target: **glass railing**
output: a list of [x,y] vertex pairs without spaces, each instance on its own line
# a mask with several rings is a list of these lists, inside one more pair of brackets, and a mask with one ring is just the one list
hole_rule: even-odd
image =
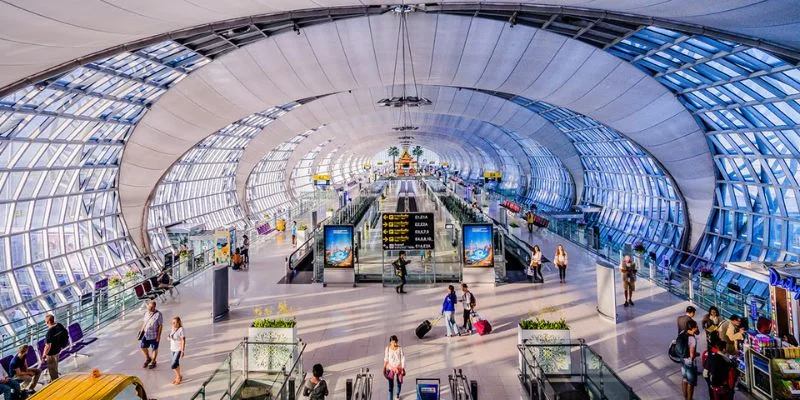
[[628,385],[624,383],[614,371],[581,339],[570,343],[552,344],[527,344],[517,345],[521,356],[521,364],[520,378],[531,400],[555,400],[563,398],[585,398],[615,400],[636,400],[640,399]]
[[[648,254],[633,252],[632,256],[638,268],[637,275],[652,282],[679,297],[688,300],[704,309],[713,305],[719,308],[723,315],[742,315],[744,304],[750,304],[751,299],[755,300],[760,313],[770,315],[770,303],[767,298],[744,294],[740,291],[730,287],[721,285],[712,278],[705,278],[687,268],[671,265],[666,260],[659,262]],[[563,220],[551,218],[547,230],[605,259],[615,265],[619,265],[625,252],[625,245],[612,242],[594,235],[589,227],[570,220]],[[710,260],[702,259],[693,253],[685,252],[677,252],[672,258],[676,260],[684,260],[697,259],[702,261],[705,265],[723,267]],[[507,197],[499,200],[507,199],[513,201],[518,199]]]
[[302,342],[294,343],[262,342],[252,341],[245,339],[227,354],[225,359],[203,383],[198,391],[192,396],[190,400],[217,400],[242,398],[241,393],[247,391],[247,398],[290,399],[294,397],[302,386],[304,378],[302,359],[306,345]]

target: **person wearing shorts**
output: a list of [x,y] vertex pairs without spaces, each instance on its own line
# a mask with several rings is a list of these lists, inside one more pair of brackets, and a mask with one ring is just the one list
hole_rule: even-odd
[[[145,357],[145,362],[143,367],[152,369],[156,368],[156,361],[158,353],[158,349],[163,327],[163,315],[156,308],[156,301],[151,301],[148,305],[148,309],[143,318],[142,322],[142,326],[140,330],[141,337],[140,348]],[[152,354],[147,350],[152,348]]]
[[694,361],[697,355],[697,344],[696,335],[698,332],[698,325],[693,319],[687,322],[686,332],[688,335],[688,357],[684,358],[681,363],[682,383],[682,391],[684,400],[692,400],[695,387],[697,386],[698,375],[696,366]]
[[172,329],[169,335],[170,347],[172,358],[171,368],[175,371],[175,377],[172,382],[172,384],[177,385],[182,382],[182,377],[180,371],[180,360],[184,357],[185,351],[185,345],[186,341],[181,319],[181,318],[177,316],[172,319]]
[[634,304],[632,297],[633,293],[635,290],[636,266],[629,255],[626,255],[621,262],[620,269],[623,282],[624,296],[625,298],[624,307],[633,306]]

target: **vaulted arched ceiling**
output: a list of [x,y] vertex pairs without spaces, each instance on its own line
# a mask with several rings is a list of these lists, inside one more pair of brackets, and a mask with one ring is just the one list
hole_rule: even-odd
[[[231,0],[222,2],[215,0],[171,1],[77,0],[63,1],[29,0],[0,1],[0,13],[6,17],[0,28],[0,51],[6,61],[0,61],[0,87],[23,80],[36,72],[51,69],[111,48],[123,49],[126,43],[145,40],[156,35],[197,27],[224,29],[226,20],[264,14],[267,21],[270,14],[293,12],[298,19],[304,15],[302,10],[322,9],[317,18],[325,21],[325,14],[336,15],[336,8],[398,4],[392,0]],[[558,12],[560,7],[574,7],[576,12],[601,11],[616,12],[623,16],[649,18],[706,27],[762,39],[794,49],[800,48],[800,39],[796,34],[800,25],[800,13],[796,2],[777,0],[745,0],[729,1],[707,0],[676,0],[656,1],[634,0],[549,0],[543,1],[520,0],[513,2],[483,2],[483,7],[504,6],[512,10],[523,6],[538,7],[546,11]],[[465,4],[475,9],[477,1],[461,0],[443,0],[428,6],[456,9]]]
[[[688,112],[662,85],[629,64],[597,48],[547,31],[480,18],[414,13],[409,17],[414,66],[421,84],[496,90],[545,101],[589,116],[617,130],[642,146],[663,164],[672,176],[687,177],[676,181],[685,198],[691,225],[701,232],[711,206],[714,178],[710,154],[702,131]],[[120,174],[120,193],[124,215],[134,240],[141,240],[141,220],[148,198],[159,179],[178,157],[205,137],[231,122],[257,111],[298,99],[351,90],[373,90],[383,88],[381,96],[348,105],[354,112],[374,107],[374,102],[388,94],[387,85],[391,85],[397,35],[397,14],[387,14],[343,20],[307,27],[298,35],[287,33],[264,39],[224,55],[185,79],[163,96],[139,124],[126,147]],[[291,119],[291,112],[278,121],[287,125],[287,136],[261,135],[250,144],[267,149],[270,141],[283,141],[308,127],[299,118]],[[249,155],[242,162],[253,162]]]

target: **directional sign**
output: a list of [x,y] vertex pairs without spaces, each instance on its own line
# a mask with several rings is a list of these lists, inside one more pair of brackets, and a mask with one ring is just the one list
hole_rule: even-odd
[[383,213],[382,226],[383,250],[423,250],[434,249],[434,218],[433,213]]

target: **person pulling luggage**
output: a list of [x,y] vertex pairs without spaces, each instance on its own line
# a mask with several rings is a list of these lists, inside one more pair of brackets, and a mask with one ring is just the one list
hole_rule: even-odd
[[458,297],[454,294],[455,290],[453,285],[448,285],[448,292],[444,299],[441,312],[444,317],[446,326],[446,335],[449,337],[459,335],[458,325],[456,324],[454,315],[455,305],[458,301]]
[[405,251],[400,251],[397,259],[392,264],[395,271],[395,275],[399,277],[401,281],[400,285],[396,286],[396,292],[399,293],[405,294],[404,287],[406,283],[407,270],[406,266],[411,262],[405,259]]
[[466,283],[462,283],[461,287],[462,289],[462,295],[461,300],[463,308],[463,331],[469,334],[472,334],[471,314],[474,310],[476,305],[476,301],[474,295],[470,292]]

